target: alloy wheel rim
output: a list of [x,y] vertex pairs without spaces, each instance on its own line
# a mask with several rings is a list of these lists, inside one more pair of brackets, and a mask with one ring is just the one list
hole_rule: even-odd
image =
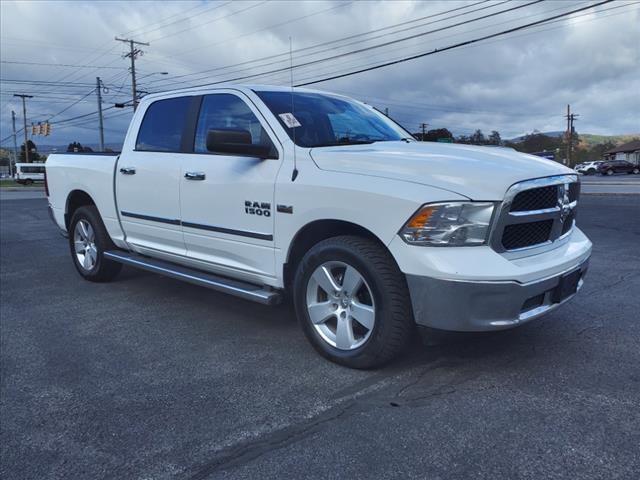
[[77,260],[79,264],[85,271],[89,271],[93,269],[97,261],[97,248],[95,242],[95,234],[93,229],[89,222],[81,218],[76,224],[74,231],[74,248]]
[[334,348],[347,351],[355,349],[363,345],[369,338],[375,325],[375,305],[371,289],[360,272],[352,266],[340,261],[330,261],[318,266],[310,277],[307,285],[306,300],[306,307],[314,329],[323,340]]

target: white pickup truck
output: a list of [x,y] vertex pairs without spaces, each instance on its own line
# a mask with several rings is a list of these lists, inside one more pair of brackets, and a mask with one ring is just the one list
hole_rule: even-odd
[[342,96],[308,90],[258,86],[228,86],[177,91],[145,96],[134,116],[120,154],[53,154],[46,165],[49,206],[54,221],[68,237],[72,260],[79,274],[90,281],[109,281],[117,275],[123,263],[266,304],[276,304],[289,293],[303,329],[313,346],[328,359],[351,367],[367,368],[381,365],[402,351],[417,325],[452,331],[488,331],[515,327],[551,311],[575,295],[582,285],[593,245],[574,224],[580,187],[576,173],[555,162],[503,148],[417,142],[407,131],[370,106]]

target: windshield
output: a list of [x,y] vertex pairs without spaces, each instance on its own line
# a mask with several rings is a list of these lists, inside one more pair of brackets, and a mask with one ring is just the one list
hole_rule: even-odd
[[321,94],[278,91],[258,91],[256,93],[277,118],[290,137],[300,147],[315,147],[357,144],[365,144],[382,141],[395,141],[412,136],[394,122],[373,108],[345,98]]

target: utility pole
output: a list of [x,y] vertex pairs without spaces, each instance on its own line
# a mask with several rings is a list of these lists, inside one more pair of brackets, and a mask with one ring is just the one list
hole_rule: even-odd
[[23,126],[24,130],[25,148],[25,163],[29,163],[29,153],[28,142],[27,129],[26,106],[26,98],[33,98],[33,96],[31,95],[19,94],[15,94],[12,96],[22,98],[23,110]]
[[132,87],[133,107],[134,111],[136,110],[138,103],[136,80],[135,65],[135,60],[138,55],[141,55],[145,52],[135,47],[138,45],[149,46],[149,43],[140,42],[129,39],[124,39],[116,37],[115,38],[116,41],[120,41],[129,44],[130,49],[129,53],[125,54],[123,58],[129,57],[131,61],[131,65],[130,69],[132,77]]
[[389,117],[387,116],[389,116],[389,111],[388,107],[385,107],[384,112],[385,116]]
[[14,173],[15,163],[19,162],[18,161],[17,137],[16,132],[16,118],[15,111],[11,111],[12,118],[13,138],[14,150],[13,161],[14,165],[13,166],[10,164],[10,174],[13,178]]
[[98,105],[99,121],[99,127],[100,151],[103,152],[104,150],[104,129],[103,120],[102,105],[101,86],[101,81],[100,77],[96,77],[96,89]]
[[572,160],[573,137],[574,129],[573,123],[579,115],[577,114],[572,114],[570,110],[570,105],[567,105],[567,112],[566,116],[567,120],[567,132],[566,137],[567,141],[566,160],[566,165],[571,166]]
[[428,124],[426,123],[422,123],[421,122],[420,127],[422,130],[422,135],[421,140],[424,141],[425,141],[426,131]]

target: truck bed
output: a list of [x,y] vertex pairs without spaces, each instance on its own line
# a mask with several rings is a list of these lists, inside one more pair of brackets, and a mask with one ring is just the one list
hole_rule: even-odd
[[114,186],[114,174],[119,154],[114,152],[81,152],[73,153],[50,154],[45,165],[49,192],[49,203],[56,222],[61,229],[66,230],[66,225],[64,214],[69,196],[75,190],[85,192],[89,195],[99,210],[109,234],[114,238],[121,238],[123,234],[120,227],[115,207]]

